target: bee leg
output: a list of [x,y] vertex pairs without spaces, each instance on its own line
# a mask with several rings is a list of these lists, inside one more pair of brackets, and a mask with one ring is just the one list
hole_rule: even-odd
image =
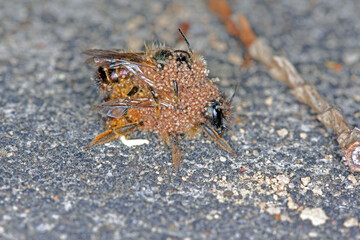
[[236,152],[232,149],[228,143],[221,137],[219,135],[214,129],[204,124],[201,125],[205,133],[211,138],[221,147],[228,152],[234,155],[235,156],[237,156]]
[[172,155],[174,167],[174,170],[173,170],[176,174],[179,170],[181,161],[181,153],[180,136],[178,135],[170,135],[170,141],[172,149]]
[[134,95],[138,92],[139,88],[140,87],[134,86],[127,94],[127,96],[128,98]]
[[174,86],[175,99],[176,105],[178,102],[178,85],[176,80],[173,80]]
[[107,79],[111,84],[112,85],[114,85],[114,82],[110,75],[109,69],[108,68],[104,68],[104,71],[106,75]]
[[151,93],[155,103],[155,107],[156,115],[159,116],[160,116],[160,107],[158,99],[155,93],[155,92],[152,87],[149,87],[149,89]]
[[90,147],[91,147],[103,144],[113,140],[121,136],[126,135],[130,133],[136,129],[138,125],[138,123],[132,123],[134,124],[130,124],[121,126],[117,126],[113,128],[102,133],[96,137],[95,138],[90,145]]

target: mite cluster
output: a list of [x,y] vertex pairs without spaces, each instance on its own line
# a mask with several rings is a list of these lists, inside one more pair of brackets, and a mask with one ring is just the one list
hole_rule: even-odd
[[212,138],[225,150],[235,155],[235,153],[229,145],[222,137],[226,129],[226,121],[229,117],[230,103],[223,97],[212,79],[207,78],[208,72],[205,60],[197,54],[193,53],[189,46],[189,51],[160,48],[149,49],[146,45],[146,52],[133,53],[111,50],[88,50],[84,53],[91,56],[86,62],[97,67],[96,80],[105,97],[104,102],[94,107],[100,113],[107,117],[106,128],[107,130],[95,138],[91,145],[99,145],[117,138],[128,135],[136,129],[155,133],[173,149],[172,153],[175,171],[178,171],[181,160],[181,150],[180,141],[183,137],[190,138],[198,137],[202,131]]

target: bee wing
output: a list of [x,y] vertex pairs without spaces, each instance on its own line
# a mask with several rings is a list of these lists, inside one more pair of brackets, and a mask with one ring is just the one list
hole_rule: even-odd
[[101,67],[109,69],[116,69],[120,68],[125,69],[129,72],[133,74],[133,76],[139,79],[144,82],[151,87],[156,88],[156,84],[154,84],[154,80],[145,77],[143,71],[140,67],[151,67],[149,68],[155,67],[155,63],[146,59],[145,52],[131,53],[126,52],[122,52],[118,50],[110,50],[93,49],[84,51],[84,54],[91,56],[91,58],[87,59],[86,63],[94,66]]
[[[116,118],[118,118],[124,115],[128,109],[133,108],[154,108],[155,104],[153,103],[154,99],[144,98],[134,98],[130,99],[124,98],[120,98],[118,99],[114,99],[100,104],[93,107],[92,108],[92,109],[105,116]],[[163,107],[168,107],[172,106],[171,102],[168,101],[164,99],[159,101],[159,105]]]
[[119,99],[114,99],[100,104],[93,107],[92,106],[92,110],[94,110],[101,114],[109,117],[118,118],[124,115],[128,109],[133,108],[149,107],[153,107],[155,106],[152,101],[151,99],[145,98],[141,98],[129,99],[121,98]]
[[145,58],[145,52],[132,53],[126,52],[122,52],[119,50],[109,50],[93,49],[82,52],[86,55],[92,56],[86,60],[86,63],[95,66],[107,68],[111,69],[115,69],[121,66],[125,63],[137,65],[153,67],[155,65],[153,62],[149,61]]

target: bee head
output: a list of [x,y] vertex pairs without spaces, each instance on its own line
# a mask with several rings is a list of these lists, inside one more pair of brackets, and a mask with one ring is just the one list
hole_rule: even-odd
[[191,59],[191,55],[192,54],[187,51],[181,50],[173,50],[162,48],[164,49],[158,49],[155,53],[153,58],[158,65],[160,69],[164,69],[163,68],[168,62],[166,61],[173,59],[175,59],[179,67],[182,63],[187,65],[190,70],[191,68],[190,64],[192,63]]
[[225,125],[226,117],[227,113],[228,115],[229,107],[224,105],[224,104],[221,100],[219,101],[213,100],[208,103],[207,109],[205,115],[212,127],[219,135],[219,136],[223,136],[226,130],[227,130],[227,126]]

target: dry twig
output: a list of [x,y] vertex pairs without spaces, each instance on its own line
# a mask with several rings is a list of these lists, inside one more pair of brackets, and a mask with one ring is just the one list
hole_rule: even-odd
[[237,23],[232,20],[232,12],[226,0],[208,0],[209,7],[214,14],[216,14],[223,23],[230,35],[234,36],[244,44],[252,58],[264,64],[269,70],[269,74],[274,78],[287,84],[292,90],[292,94],[296,96],[299,101],[311,107],[317,114],[317,119],[327,127],[331,127],[338,136],[337,141],[343,150],[347,165],[354,171],[360,172],[360,129],[349,124],[338,108],[331,105],[325,101],[323,97],[319,94],[314,85],[303,80],[294,67],[285,57],[278,56],[274,56],[270,48],[259,38],[254,34],[246,18],[242,15],[238,15]]

